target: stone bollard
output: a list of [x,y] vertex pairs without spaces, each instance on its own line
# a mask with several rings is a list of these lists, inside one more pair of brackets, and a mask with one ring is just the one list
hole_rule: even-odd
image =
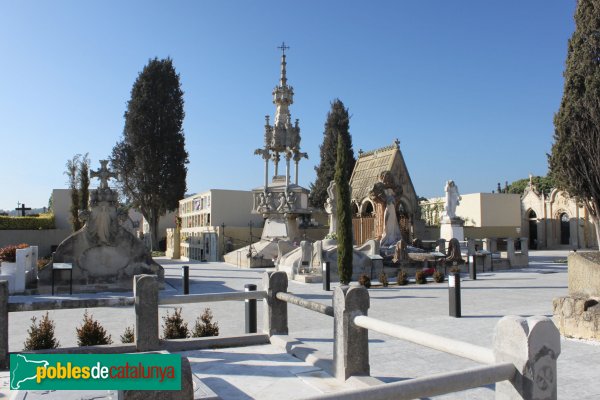
[[524,255],[528,255],[528,238],[525,237],[521,237],[520,240],[521,249],[521,253]]
[[446,240],[444,239],[438,239],[437,241],[438,251],[445,254],[446,252]]
[[468,239],[467,242],[468,255],[470,256],[475,254],[476,250],[475,245],[475,239]]
[[509,259],[514,256],[516,249],[515,251],[515,247],[514,238],[508,238],[506,239],[507,247],[507,256]]
[[517,372],[511,381],[496,382],[496,399],[552,400],[557,398],[557,359],[561,351],[559,332],[551,319],[541,316],[535,316],[526,319],[518,316],[506,316],[499,321],[495,328],[493,344],[495,359],[497,363],[510,362],[515,365]]
[[263,289],[267,292],[267,296],[264,301],[264,332],[270,336],[275,335],[288,335],[288,320],[287,303],[276,298],[276,294],[280,292],[287,292],[288,282],[287,274],[281,270],[276,272],[266,272],[263,276]]
[[135,324],[135,342],[137,351],[148,351],[160,349],[160,342],[158,332],[158,283],[156,275],[136,275],[134,278],[134,290],[136,323]]
[[9,331],[8,320],[9,315],[8,310],[8,300],[9,296],[8,287],[8,281],[4,280],[0,280],[0,370],[8,369],[9,365],[9,358],[8,335]]
[[355,287],[343,286],[335,288],[333,299],[334,317],[334,346],[333,367],[334,375],[337,379],[345,381],[352,376],[370,376],[368,340],[368,330],[354,325],[353,318],[360,315],[367,315],[370,304],[368,290],[363,286]]

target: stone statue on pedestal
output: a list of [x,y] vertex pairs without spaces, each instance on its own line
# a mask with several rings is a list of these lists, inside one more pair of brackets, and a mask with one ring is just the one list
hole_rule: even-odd
[[459,195],[458,188],[453,180],[447,180],[445,187],[445,198],[444,209],[441,216],[441,220],[451,220],[456,218],[456,207],[460,204],[461,196]]

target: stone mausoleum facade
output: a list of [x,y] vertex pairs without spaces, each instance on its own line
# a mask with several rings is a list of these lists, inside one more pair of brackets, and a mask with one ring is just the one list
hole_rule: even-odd
[[353,225],[355,244],[360,245],[370,239],[380,239],[383,231],[385,205],[376,198],[376,185],[381,184],[385,178],[385,186],[393,189],[396,194],[396,212],[403,239],[409,241],[421,236],[424,224],[420,217],[418,198],[416,193],[400,148],[400,142],[396,139],[392,145],[366,152],[359,151],[358,156],[350,181],[352,193]]

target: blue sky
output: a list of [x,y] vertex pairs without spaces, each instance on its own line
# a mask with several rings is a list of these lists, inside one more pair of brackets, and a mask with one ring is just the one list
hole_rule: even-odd
[[332,100],[339,97],[350,110],[354,149],[370,150],[390,144],[398,138],[418,196],[441,196],[445,180],[454,179],[462,193],[491,191],[501,182],[547,173],[546,155],[552,145],[553,119],[561,98],[567,42],[574,29],[573,16],[576,0],[432,1],[161,1],[0,1],[0,165],[2,172],[0,209],[15,209],[18,201],[34,207],[45,206],[53,188],[66,188],[65,163],[75,154],[88,152],[95,170],[122,135],[124,113],[133,82],[149,58],[170,56],[181,78],[186,112],[184,127],[190,160],[187,181],[189,194],[213,188],[248,189],[262,185],[263,163],[252,151],[262,145],[264,116],[275,114],[270,93],[278,81],[280,54],[276,47],[283,41],[292,46],[288,53],[288,82],[296,89],[291,118],[300,118],[302,147],[311,157],[300,165],[300,184],[305,186],[314,181],[325,119]]

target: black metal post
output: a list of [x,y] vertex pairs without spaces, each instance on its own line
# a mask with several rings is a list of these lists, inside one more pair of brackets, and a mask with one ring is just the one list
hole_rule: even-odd
[[[256,299],[245,299],[245,333],[257,333],[257,305]],[[256,291],[258,287],[254,284],[244,284],[245,292]]]
[[189,266],[182,266],[183,289],[183,291],[185,295],[189,294]]
[[322,274],[323,290],[328,291],[330,291],[330,262],[323,262],[322,265]]
[[460,273],[452,273],[448,276],[449,292],[449,315],[453,317],[460,318],[461,316],[461,305],[460,282]]
[[477,279],[476,274],[476,254],[475,252],[472,256],[472,263],[470,264],[470,268],[469,273],[470,271],[470,277],[472,280],[476,280]]

